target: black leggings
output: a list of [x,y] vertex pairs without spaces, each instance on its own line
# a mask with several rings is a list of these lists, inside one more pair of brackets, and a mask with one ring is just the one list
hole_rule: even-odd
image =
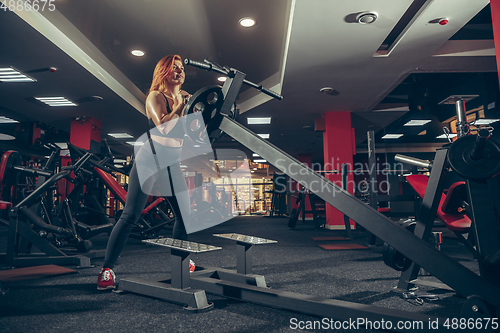
[[[125,245],[131,231],[140,217],[148,199],[150,193],[158,180],[165,179],[165,172],[163,171],[157,175],[149,178],[141,187],[135,163],[129,174],[128,188],[125,206],[122,215],[114,227],[110,235],[107,246],[103,268],[113,268]],[[181,193],[182,198],[178,201],[176,196],[169,197],[176,219],[173,230],[173,238],[187,240],[187,235],[180,210],[179,205],[189,205],[189,197],[186,184],[179,163],[169,166],[172,183],[177,193]],[[170,182],[167,181],[165,186],[170,186]],[[167,174],[166,179],[169,179]],[[189,211],[189,206],[186,210]]]

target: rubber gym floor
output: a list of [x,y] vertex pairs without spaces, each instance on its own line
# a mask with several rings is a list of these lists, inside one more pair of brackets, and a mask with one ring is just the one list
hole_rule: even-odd
[[[103,262],[103,258],[93,259],[94,268],[74,268],[78,273],[21,281],[3,283],[8,292],[0,296],[0,332],[7,332],[232,332],[236,333],[265,332],[328,332],[373,332],[366,329],[343,330],[325,329],[299,329],[298,324],[305,325],[323,318],[227,299],[207,294],[208,300],[215,305],[211,311],[196,313],[185,310],[180,306],[156,299],[129,293],[100,292],[96,290],[96,279]],[[366,245],[369,240],[369,234],[358,230],[354,231],[354,241],[314,241],[311,237],[345,236],[345,232],[314,228],[312,224],[299,222],[294,230],[287,227],[288,218],[273,218],[258,216],[240,216],[207,230],[190,235],[188,240],[222,247],[222,250],[190,255],[197,265],[236,269],[236,245],[232,241],[211,236],[216,233],[237,233],[277,240],[276,244],[254,246],[253,261],[253,273],[264,275],[270,288],[324,297],[443,317],[455,318],[459,316],[464,299],[449,291],[421,287],[418,293],[438,295],[438,300],[428,301],[421,305],[404,299],[400,293],[394,290],[400,273],[386,266],[382,258],[383,247],[379,245],[365,250],[328,251],[321,248],[320,244],[353,242]],[[164,247],[147,245],[130,238],[115,268],[117,279],[133,276],[162,281],[169,272],[170,250]],[[473,270],[477,270],[477,265],[472,259],[472,255],[444,228],[439,228],[443,233],[442,251],[460,261]],[[93,238],[94,249],[102,249],[106,247],[107,234],[101,234]],[[0,253],[5,251],[7,227],[0,226]],[[434,277],[425,277],[430,280],[437,281]]]

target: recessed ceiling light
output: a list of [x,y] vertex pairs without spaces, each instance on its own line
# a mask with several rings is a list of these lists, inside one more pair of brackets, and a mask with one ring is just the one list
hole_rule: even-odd
[[216,79],[220,82],[225,82],[227,79],[227,77],[225,76],[221,76]]
[[247,17],[239,20],[239,24],[244,27],[251,27],[255,25],[256,23],[256,22],[253,18]]
[[254,163],[265,163],[268,161],[264,159],[256,159],[255,158]]
[[258,124],[270,124],[271,122],[271,117],[258,117],[254,118],[247,118],[247,122],[249,125]]
[[261,156],[255,153],[253,153],[252,156],[255,157],[259,157]]
[[67,143],[55,143],[55,145],[57,145],[60,149],[65,150],[63,149],[68,149],[68,147]]
[[322,93],[334,96],[336,96],[340,94],[338,91],[331,87],[323,87],[325,88],[321,88],[320,91]]
[[63,97],[35,97],[35,99],[39,101],[52,107],[65,106],[76,106],[78,105],[74,103],[67,99]]
[[499,121],[500,119],[479,119],[475,121],[474,120],[474,125],[488,125],[495,122]]
[[0,81],[3,82],[36,82],[36,80],[32,78],[31,78],[15,69],[11,67],[9,68],[0,68]]
[[403,134],[387,134],[383,136],[382,139],[397,139],[403,136]]
[[422,126],[432,121],[430,120],[411,120],[404,124],[404,126]]
[[145,55],[145,52],[141,50],[133,50],[132,49],[131,54],[138,57],[141,57]]
[[117,168],[123,168],[123,165],[118,164],[114,164],[114,167]]
[[133,136],[127,133],[110,133],[107,135],[114,137],[112,138],[120,139],[124,139],[133,138]]
[[114,159],[114,161],[112,162],[117,163],[124,163],[128,162],[124,159]]
[[18,123],[18,121],[9,118],[4,116],[0,116],[0,123]]
[[257,135],[264,139],[269,139],[270,134],[259,134]]

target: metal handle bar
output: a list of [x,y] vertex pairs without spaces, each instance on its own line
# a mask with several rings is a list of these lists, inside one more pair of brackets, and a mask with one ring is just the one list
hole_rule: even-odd
[[[191,66],[196,67],[210,71],[215,71],[226,76],[230,75],[229,74],[229,70],[225,68],[220,67],[207,60],[203,63],[189,59],[184,59],[184,63]],[[245,79],[243,82],[244,83],[270,96],[279,100],[283,100],[283,97],[277,93],[262,87],[262,85],[259,85]]]
[[405,163],[419,167],[421,167],[431,169],[432,167],[432,162],[429,161],[403,155],[397,154],[394,159],[399,162]]
[[53,172],[47,171],[46,171],[43,169],[32,168],[20,166],[13,166],[14,169],[22,172],[31,174],[36,177],[39,176],[51,177],[53,174]]

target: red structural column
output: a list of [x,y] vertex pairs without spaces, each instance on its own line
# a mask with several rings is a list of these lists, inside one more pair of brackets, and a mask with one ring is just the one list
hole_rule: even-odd
[[[324,165],[324,170],[338,170],[339,174],[331,173],[327,173],[325,177],[333,182],[340,187],[342,183],[342,178],[340,172],[342,164],[347,163],[347,170],[353,170],[353,156],[355,153],[355,144],[351,120],[351,112],[328,112],[324,114],[324,121],[325,129],[323,133]],[[336,209],[330,205],[326,203],[326,227],[330,229],[345,229],[344,220],[344,215]],[[348,191],[352,194],[354,190],[353,181],[353,174],[349,173],[348,180],[349,186]],[[328,195],[334,196],[337,193],[329,193]],[[350,225],[354,225],[353,220]]]
[[[97,120],[89,117],[71,121],[70,142],[76,146],[90,151],[94,153],[100,153],[101,129],[101,123]],[[63,179],[58,182],[59,193],[62,200],[73,188],[73,184]],[[61,156],[61,166],[65,166],[71,164],[71,160],[69,156]]]
[[76,146],[84,149],[89,150],[94,153],[100,153],[101,131],[101,123],[97,120],[90,117],[82,118],[83,119],[73,120],[71,123],[70,142]]
[[499,72],[499,80],[500,78],[500,71],[498,71],[500,67],[500,0],[491,0],[490,3],[491,12],[492,18],[492,22],[494,39],[496,58],[497,63],[497,72]]

